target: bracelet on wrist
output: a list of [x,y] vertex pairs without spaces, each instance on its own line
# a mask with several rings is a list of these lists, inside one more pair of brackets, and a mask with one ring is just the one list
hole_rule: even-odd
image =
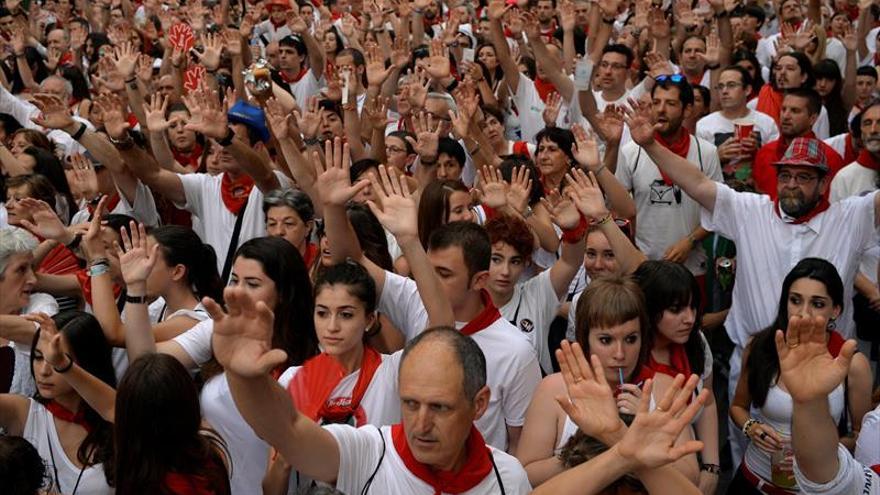
[[711,474],[719,475],[721,472],[721,467],[717,464],[713,464],[708,463],[704,464],[701,464],[701,471],[707,472]]
[[67,357],[68,361],[67,365],[62,368],[57,368],[54,366],[52,366],[53,370],[57,373],[61,373],[62,374],[67,372],[72,368],[74,364],[74,360],[72,358],[70,354],[65,352],[64,355]]
[[102,257],[98,257],[100,258],[95,258],[89,261],[88,266],[89,267],[102,264],[109,265],[109,261],[108,258]]
[[106,274],[110,272],[109,264],[103,263],[105,264],[99,264],[89,267],[88,272],[89,277],[91,278]]
[[109,135],[110,142],[119,150],[124,150],[131,149],[134,145],[134,141],[130,134],[126,131],[123,138],[119,139],[116,139]]
[[438,157],[435,157],[431,160],[427,160],[422,157],[418,157],[420,158],[420,164],[427,166],[432,166],[436,164],[438,160]]
[[750,418],[744,424],[742,428],[742,431],[745,436],[748,437],[750,432],[756,424],[762,423],[756,419]]
[[75,141],[79,141],[79,140],[84,134],[87,129],[87,128],[86,124],[82,123],[80,123],[80,127],[79,128],[75,133],[71,134],[71,138]]
[[65,247],[71,251],[76,249],[80,244],[83,237],[83,233],[77,233],[79,234],[75,234],[73,239],[69,243],[65,244]]
[[228,126],[227,130],[227,134],[223,138],[216,141],[218,145],[222,147],[226,147],[231,145],[235,136],[235,134],[232,128]]
[[605,169],[607,168],[605,163],[602,163],[602,164],[599,168],[592,172],[594,176],[598,177],[601,172]]
[[592,225],[596,226],[600,226],[604,225],[612,220],[613,218],[612,214],[609,212],[601,219],[597,221]]
[[605,24],[612,25],[614,24],[616,20],[614,17],[608,18],[607,18],[603,16],[602,18],[602,22]]
[[588,223],[585,217],[581,215],[578,225],[573,228],[563,230],[561,239],[564,243],[571,244],[575,244],[581,242],[586,234],[588,227]]
[[125,303],[136,304],[147,304],[147,296],[145,295],[137,296],[129,294],[126,294],[125,299]]
[[316,136],[309,138],[305,138],[303,139],[303,143],[307,146],[314,146],[319,144],[320,142],[320,138]]

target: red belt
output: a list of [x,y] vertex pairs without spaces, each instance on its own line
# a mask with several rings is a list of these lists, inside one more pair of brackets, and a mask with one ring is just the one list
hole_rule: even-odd
[[744,460],[740,465],[740,470],[747,481],[759,491],[767,495],[796,495],[799,493],[777,487],[771,483],[764,480],[753,473],[748,469]]

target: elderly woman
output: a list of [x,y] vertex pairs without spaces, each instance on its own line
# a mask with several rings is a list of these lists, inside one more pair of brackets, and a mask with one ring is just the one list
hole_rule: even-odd
[[0,363],[8,363],[10,348],[14,356],[14,365],[9,392],[31,396],[36,390],[29,368],[29,352],[35,331],[35,325],[18,315],[40,312],[52,315],[58,312],[58,306],[54,298],[46,294],[34,293],[36,278],[32,267],[33,257],[32,250],[38,246],[37,239],[24,229],[11,226],[0,229],[0,357]]

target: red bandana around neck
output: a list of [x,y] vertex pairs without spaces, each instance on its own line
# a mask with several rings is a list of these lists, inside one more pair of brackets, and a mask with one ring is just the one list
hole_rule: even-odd
[[464,326],[460,331],[463,335],[470,336],[486,328],[502,316],[498,309],[494,304],[489,293],[485,290],[481,290],[481,298],[485,308],[473,319]]
[[200,170],[200,160],[203,153],[203,147],[198,143],[196,143],[191,151],[171,150],[175,160],[183,166],[193,172]]
[[[121,199],[119,192],[115,192],[107,198],[107,202],[105,206],[105,214],[110,214],[117,206]],[[87,209],[89,213],[90,219],[94,211],[97,206],[97,204],[92,204],[91,202],[87,204]]]
[[288,390],[298,410],[315,421],[322,420],[326,423],[336,423],[345,421],[348,417],[356,417],[357,426],[362,426],[361,421],[366,419],[355,416],[365,393],[376,371],[382,362],[381,354],[370,346],[364,346],[364,352],[359,376],[350,399],[347,403],[338,402],[327,404],[332,392],[346,375],[345,371],[336,359],[324,353],[307,360],[288,385]]
[[[654,357],[653,353],[649,353],[648,361],[643,369],[643,378],[653,378],[654,373],[659,373],[674,377],[679,374],[683,374],[686,378],[691,375],[691,369],[684,344],[672,344],[669,346],[670,360],[670,364],[659,363]],[[644,375],[650,374],[649,377]]]
[[234,215],[238,215],[241,210],[245,207],[251,191],[255,183],[253,179],[247,174],[240,174],[237,178],[233,179],[228,173],[224,173],[221,182],[221,194],[223,202],[227,209]]
[[860,152],[856,161],[861,165],[872,170],[876,171],[880,170],[880,160],[866,149],[862,149]]
[[56,418],[63,421],[80,425],[88,432],[92,431],[92,426],[87,421],[85,417],[85,408],[82,407],[75,413],[66,408],[54,400],[52,400],[43,405]]
[[819,201],[810,212],[793,220],[789,221],[782,217],[781,208],[779,204],[779,199],[778,196],[774,202],[774,210],[778,216],[788,223],[793,224],[801,224],[809,222],[813,218],[828,209],[830,206],[827,196],[823,194]]
[[302,67],[298,74],[292,77],[287,75],[285,71],[281,70],[279,73],[280,77],[284,83],[288,84],[293,84],[298,82],[305,76],[308,71],[308,67]]
[[475,426],[471,425],[471,430],[465,446],[466,452],[466,458],[463,465],[457,472],[436,470],[416,460],[409,448],[403,424],[396,424],[391,427],[392,438],[395,449],[405,465],[408,471],[433,488],[435,495],[439,495],[443,493],[456,494],[464,493],[481,483],[491,472],[493,468],[490,451],[480,433]]
[[780,116],[783,97],[783,93],[774,89],[768,82],[760,89],[756,110],[766,114],[773,118],[778,127],[780,123]]
[[549,81],[536,77],[534,81],[534,85],[537,92],[542,101],[546,102],[549,95],[555,90],[555,86]]
[[[668,141],[659,133],[655,131],[654,136],[656,141],[669,150],[681,157],[687,159],[691,143],[691,136],[682,126],[678,131],[677,135],[672,140]],[[673,181],[666,175],[660,167],[657,167],[665,184],[669,186],[673,185]]]
[[186,474],[170,472],[164,476],[164,483],[170,492],[176,495],[213,495],[215,492],[210,485],[208,479],[202,476],[191,474]]

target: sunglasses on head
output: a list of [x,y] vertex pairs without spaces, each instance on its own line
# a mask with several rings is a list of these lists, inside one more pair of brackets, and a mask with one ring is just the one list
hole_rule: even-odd
[[685,77],[680,74],[676,74],[672,75],[662,75],[655,78],[655,82],[662,83],[669,81],[673,83],[680,83],[684,81]]

